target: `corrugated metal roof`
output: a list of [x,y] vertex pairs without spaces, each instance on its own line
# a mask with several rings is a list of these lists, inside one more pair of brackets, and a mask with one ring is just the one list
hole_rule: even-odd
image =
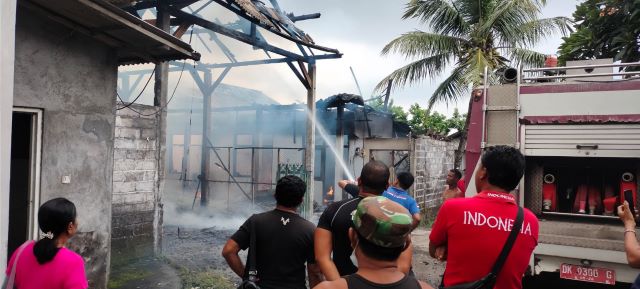
[[258,7],[250,0],[232,0],[232,2],[239,6],[243,11],[255,19],[256,19],[261,23],[269,27],[270,29],[278,31],[279,29],[277,26],[264,15],[263,15]]
[[19,4],[41,10],[54,20],[78,30],[95,38],[116,49],[118,53],[118,60],[121,65],[135,64],[185,59],[192,59],[199,60],[200,55],[192,49],[190,45],[144,21],[103,0],[20,0]]

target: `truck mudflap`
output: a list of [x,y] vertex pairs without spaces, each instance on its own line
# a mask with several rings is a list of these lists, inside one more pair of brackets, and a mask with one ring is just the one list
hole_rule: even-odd
[[586,248],[542,243],[537,246],[532,256],[531,265],[534,276],[544,272],[556,272],[560,273],[561,278],[589,282],[611,284],[611,280],[618,282],[632,283],[635,279],[638,272],[627,265],[625,252]]

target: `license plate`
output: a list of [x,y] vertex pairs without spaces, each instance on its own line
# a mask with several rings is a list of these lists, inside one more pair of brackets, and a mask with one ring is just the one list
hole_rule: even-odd
[[615,271],[610,269],[602,268],[586,267],[578,265],[570,264],[562,264],[560,268],[560,278],[572,280],[606,284],[610,284],[611,285],[615,284]]

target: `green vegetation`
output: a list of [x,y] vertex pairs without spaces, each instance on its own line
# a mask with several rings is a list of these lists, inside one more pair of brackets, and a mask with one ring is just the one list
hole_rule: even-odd
[[204,289],[234,289],[238,287],[226,277],[222,272],[209,268],[205,268],[202,270],[192,270],[186,267],[176,263],[165,257],[163,260],[178,271],[178,274],[182,281],[182,285],[183,289],[191,289],[195,288]]
[[599,58],[611,58],[625,62],[633,62],[640,61],[640,0],[588,0],[578,5],[573,15],[575,32],[568,37],[563,38],[564,42],[560,47],[559,64],[563,65],[569,60],[581,60]]
[[423,109],[417,104],[415,104],[410,107],[409,112],[411,118],[408,123],[413,133],[418,134],[441,135],[445,136],[449,134],[453,128],[458,131],[462,131],[466,118],[466,114],[462,116],[456,108],[451,118],[448,118],[444,115],[437,112],[431,112],[427,109]]
[[[378,92],[387,88],[388,80],[393,79],[393,88],[402,87],[420,82],[427,78],[433,79],[442,76],[446,70],[448,74],[428,99],[428,110],[438,103],[455,103],[468,93],[471,87],[482,85],[485,66],[492,72],[505,66],[530,65],[541,65],[547,56],[528,49],[547,37],[557,32],[567,34],[570,30],[569,19],[565,17],[539,18],[542,9],[546,4],[547,0],[412,0],[407,3],[403,19],[416,19],[427,26],[429,32],[421,31],[407,32],[388,43],[382,50],[382,54],[398,53],[414,61],[396,70],[380,81],[376,88]],[[462,131],[462,140],[456,155],[456,166],[460,163],[463,149],[466,143],[467,119]],[[496,81],[497,77],[491,72],[491,80]]]
[[107,288],[112,289],[122,288],[125,285],[131,282],[144,279],[152,275],[153,273],[146,269],[138,268],[134,268],[136,269],[120,272],[117,274],[112,274],[107,285]]
[[[393,105],[393,100],[390,100],[389,105],[394,121],[405,123],[409,125],[413,133],[417,135],[423,134],[447,136],[453,128],[459,131],[463,129],[466,117],[466,114],[461,115],[457,109],[455,109],[452,117],[448,118],[444,115],[437,112],[430,112],[429,110],[421,108],[417,103],[411,106],[407,112],[400,106]],[[377,99],[370,104],[370,106],[378,110],[384,110],[383,100]]]
[[183,268],[178,272],[182,280],[184,289],[200,288],[201,289],[234,289],[237,287],[219,272],[213,270],[201,271],[193,271]]
[[431,216],[434,214],[432,213],[430,214],[426,212],[422,212],[421,214],[421,218],[420,223],[417,228],[421,228],[425,229],[430,230],[433,225],[434,221],[435,221],[435,217]]

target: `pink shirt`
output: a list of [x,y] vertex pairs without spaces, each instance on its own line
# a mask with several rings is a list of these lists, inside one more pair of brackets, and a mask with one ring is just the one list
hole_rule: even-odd
[[[50,262],[40,265],[37,261],[33,251],[34,243],[30,243],[23,251],[18,260],[14,288],[27,289],[87,289],[88,285],[85,273],[84,262],[81,256],[74,252],[66,248],[61,248]],[[7,267],[6,276],[10,275],[17,252],[17,250],[13,254]]]

